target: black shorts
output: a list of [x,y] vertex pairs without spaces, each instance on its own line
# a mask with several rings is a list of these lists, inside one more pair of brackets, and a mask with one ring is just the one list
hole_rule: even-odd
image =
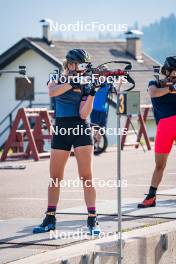
[[74,149],[75,148],[80,146],[93,145],[93,142],[91,130],[89,123],[85,120],[84,120],[79,117],[64,117],[62,118],[56,118],[56,120],[54,128],[51,146],[52,149],[58,149],[70,151],[73,145]]

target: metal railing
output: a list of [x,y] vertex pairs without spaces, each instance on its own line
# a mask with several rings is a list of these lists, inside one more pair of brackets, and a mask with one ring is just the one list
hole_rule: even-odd
[[[5,122],[8,122],[8,124],[0,133],[0,137],[4,135],[8,130],[9,129],[12,127],[13,120],[13,116],[16,111],[17,110],[22,106],[24,102],[26,102],[28,103],[24,106],[27,108],[32,108],[38,106],[43,107],[47,107],[51,105],[50,103],[40,103],[42,102],[37,103],[33,103],[32,100],[26,101],[27,100],[22,100],[5,116],[0,122],[0,127],[2,127]],[[45,95],[48,93],[46,92],[39,92],[35,93],[35,95]]]
[[[10,128],[11,128],[13,120],[13,116],[14,112],[16,112],[17,109],[19,109],[19,107],[26,101],[22,100],[6,115],[3,119],[2,119],[0,123],[0,127],[7,121],[9,121],[7,126],[1,131],[0,136],[0,137]],[[25,107],[31,107],[32,103],[32,101],[29,101],[27,106]]]

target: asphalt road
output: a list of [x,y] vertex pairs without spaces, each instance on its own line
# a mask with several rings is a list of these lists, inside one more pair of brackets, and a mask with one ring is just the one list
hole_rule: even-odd
[[[32,160],[20,161],[12,161],[0,163],[0,166],[7,165],[25,165],[27,169],[21,170],[0,170],[0,240],[1,244],[0,263],[5,263],[28,256],[57,248],[64,245],[65,246],[70,243],[79,243],[79,239],[76,241],[71,238],[69,239],[49,240],[49,234],[32,235],[32,229],[34,225],[39,224],[44,215],[47,205],[47,190],[49,175],[49,159],[44,159],[38,162]],[[127,147],[122,153],[122,173],[123,181],[128,185],[122,188],[123,203],[126,209],[138,212],[135,203],[142,200],[149,187],[152,174],[154,167],[154,154],[152,150],[145,153],[140,149],[137,150],[131,147]],[[100,156],[95,156],[93,166],[94,178],[96,178],[97,202],[99,212],[103,213],[116,212],[116,206],[117,188],[112,186],[102,185],[110,181],[116,183],[117,177],[117,161],[116,148],[109,150]],[[70,157],[65,172],[65,178],[66,182],[70,182],[70,187],[63,187],[57,212],[81,212],[86,213],[86,209],[83,198],[83,191],[81,187],[72,186],[71,180],[78,180],[78,175],[75,157]],[[170,221],[165,213],[168,209],[176,218],[176,196],[159,196],[160,202],[157,208],[154,208],[153,215],[161,211],[161,216],[164,212],[166,219],[149,217],[123,217],[123,230],[128,230],[148,225],[153,225],[165,221]],[[86,227],[86,215],[63,215],[57,215],[58,222],[57,227],[60,231],[74,231],[81,227]],[[176,147],[174,147],[169,159],[162,183],[159,190],[167,190],[175,187],[176,166],[175,168]],[[113,231],[117,231],[117,217],[101,216],[99,219],[101,227],[104,232]]]
[[[19,164],[26,165],[26,169],[22,170],[0,170],[0,180],[1,184],[0,201],[0,219],[7,219],[19,217],[32,217],[36,218],[41,217],[46,209],[47,203],[47,190],[49,175],[49,159],[44,159],[38,162],[34,162],[33,160],[9,162],[1,163],[0,165],[21,165]],[[148,151],[145,153],[141,150],[136,150],[130,147],[122,152],[122,173],[123,181],[127,183],[127,187],[124,186],[123,191],[123,198],[127,199],[129,198],[142,200],[145,192],[147,192],[154,166],[154,155],[153,151]],[[97,188],[97,201],[112,200],[116,199],[116,187],[112,187],[112,183],[107,187],[108,183],[107,182],[109,179],[116,183],[117,173],[117,160],[116,149],[112,149],[100,156],[94,156],[94,161],[93,166],[94,176]],[[81,187],[73,187],[73,183],[70,183],[70,187],[63,187],[61,193],[60,201],[58,207],[58,211],[62,209],[78,206],[84,206],[83,191]],[[175,184],[176,170],[175,164],[176,152],[176,148],[174,148],[169,158],[163,181],[160,187],[160,190],[174,188]],[[76,162],[75,157],[70,157],[65,172],[65,178],[66,182],[78,179],[77,165]]]

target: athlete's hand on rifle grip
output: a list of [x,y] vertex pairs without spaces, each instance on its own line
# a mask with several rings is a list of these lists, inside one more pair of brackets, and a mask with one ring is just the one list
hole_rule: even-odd
[[160,80],[159,82],[159,86],[162,88],[169,87],[174,83],[166,80]]
[[77,92],[81,92],[81,88],[82,88],[80,84],[81,83],[75,83],[72,81],[71,80],[69,84],[71,85],[72,89],[72,91]]
[[89,95],[94,96],[95,96],[96,92],[95,87],[92,87],[90,90],[90,91]]

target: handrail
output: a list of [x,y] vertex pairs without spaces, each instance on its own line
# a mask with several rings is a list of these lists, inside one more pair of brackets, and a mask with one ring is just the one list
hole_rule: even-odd
[[[8,114],[4,117],[0,123],[0,126],[8,119],[11,114],[13,114],[13,112],[17,109],[18,109],[19,106],[22,105],[23,102],[27,100],[21,100]],[[35,95],[40,95],[49,94],[47,92],[36,92]],[[38,104],[36,103],[33,104],[32,101],[29,100],[29,103],[27,107],[30,106],[28,107],[32,107],[32,105],[36,105]],[[44,105],[47,105],[45,102]]]
[[23,105],[21,104],[25,101],[23,100],[21,101],[8,113],[3,119],[0,123],[0,127],[6,120],[7,119],[8,119],[10,115],[12,115],[15,110],[19,108],[20,105]]
[[[9,123],[8,126],[6,126],[0,134],[0,138],[11,126],[13,121],[12,114],[27,100],[22,100],[5,116],[0,122],[0,126],[2,126],[2,125],[5,121],[9,119]],[[29,108],[27,107],[33,108],[31,107],[39,105],[42,106],[46,106],[44,107],[51,105],[48,103],[32,103],[32,101],[31,100],[27,101],[29,102],[27,106],[25,107]],[[48,92],[36,92],[35,95],[44,95],[48,94]]]
[[[7,120],[9,119],[9,123],[3,130],[0,134],[0,138],[9,128],[11,128],[13,120],[12,115],[15,111],[16,110],[20,107],[25,100],[21,100],[10,112],[6,115],[0,123],[0,126]],[[28,107],[32,107],[32,103],[30,100],[27,106]]]
[[5,127],[3,131],[0,133],[0,137],[9,129],[10,125],[9,123],[9,125]]
[[[25,100],[21,100],[5,117],[1,120],[0,125],[1,126],[3,125],[5,121],[9,120],[9,124],[7,125],[6,126],[0,133],[0,137],[10,128],[11,128],[13,120],[13,117],[12,116],[15,111],[25,102],[27,101]],[[26,108],[32,108],[33,106],[36,107],[34,106],[39,106],[39,105],[44,107],[45,105],[45,107],[50,105],[50,103],[32,103],[32,101],[30,100],[26,102],[28,102],[28,106],[27,104]],[[36,92],[35,95],[44,95],[48,94],[48,92]],[[1,149],[3,145],[3,144],[0,147]]]

